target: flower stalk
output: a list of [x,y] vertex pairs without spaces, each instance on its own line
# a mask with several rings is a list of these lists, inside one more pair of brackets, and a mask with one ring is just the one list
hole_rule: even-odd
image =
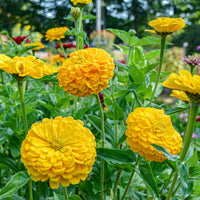
[[[18,85],[18,87],[20,95],[21,104],[22,108],[22,112],[24,121],[25,131],[25,135],[27,135],[28,131],[28,125],[26,111],[25,106],[24,93],[23,82],[23,78],[16,78]],[[29,182],[29,199],[32,200],[33,200],[32,185],[32,181],[30,177]]]
[[65,200],[69,200],[66,187],[63,187],[63,191],[65,198]]
[[[130,178],[126,188],[121,200],[123,200],[125,197],[128,191],[130,186],[135,172],[135,167],[133,170]],[[138,158],[137,158],[135,166],[137,167],[139,163],[141,157],[142,156],[138,155]]]
[[[98,104],[101,118],[101,125],[102,137],[101,144],[101,148],[104,148],[105,144],[105,133],[104,122],[104,118],[103,111],[100,100],[99,95],[96,95],[96,99]],[[104,159],[101,159],[101,180],[100,184],[101,188],[101,194],[100,199],[103,200],[104,198],[103,199],[104,191],[104,184],[103,186],[104,182]]]
[[62,40],[58,40],[61,50],[66,60],[67,58],[67,56],[65,51],[63,47],[63,45],[61,41]]
[[161,39],[160,54],[160,59],[158,72],[154,88],[150,101],[148,105],[148,106],[152,103],[154,96],[156,92],[157,87],[159,82],[161,70],[162,68],[163,60],[165,45],[166,39],[166,35],[161,35]]
[[[190,106],[190,108],[188,122],[186,130],[186,133],[184,145],[181,152],[180,157],[180,161],[183,162],[186,155],[188,151],[191,141],[196,121],[196,118],[198,111],[199,104],[193,103],[191,103]],[[170,200],[174,188],[178,177],[178,169],[176,168],[175,174],[169,191],[167,196],[166,200]]]
[[3,70],[0,70],[1,78],[1,83],[4,84],[4,83]]

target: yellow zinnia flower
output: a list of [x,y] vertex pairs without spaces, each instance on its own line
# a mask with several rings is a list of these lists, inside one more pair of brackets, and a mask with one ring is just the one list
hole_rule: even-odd
[[64,91],[75,96],[84,97],[94,94],[98,95],[97,94],[109,85],[109,81],[114,75],[113,71],[115,67],[112,57],[105,50],[96,48],[89,48],[82,50],[78,50],[70,54],[70,57],[64,61],[63,65],[59,68],[59,72],[57,76],[59,82],[59,86],[62,87]]
[[[181,75],[179,75],[175,73],[170,74],[170,75],[168,78],[168,80],[163,82],[163,86],[172,89],[179,90],[184,92],[190,100],[192,102],[196,103],[200,103],[200,76],[198,75],[192,75],[189,71],[185,70],[182,70],[178,73]],[[178,99],[178,96],[177,97]]]
[[35,59],[37,58],[33,56],[21,57],[19,57],[17,56],[13,58],[11,58],[3,54],[0,54],[0,69],[1,69],[15,76],[16,75],[20,77],[24,77],[28,75],[34,78],[38,78],[37,79],[41,78],[46,75],[49,75],[56,72],[58,71],[54,68],[49,68],[46,64],[46,63],[39,59]]
[[180,90],[173,90],[171,94],[171,96],[177,97],[176,98],[186,102],[191,102],[189,98],[187,97],[186,93]]
[[42,123],[37,123],[33,124],[21,146],[21,159],[28,171],[28,173],[34,181],[45,181],[49,179],[50,188],[55,189],[59,187],[59,183],[61,183],[63,187],[69,186],[69,184],[78,184],[81,180],[85,180],[92,169],[92,165],[94,164],[96,155],[96,145],[95,138],[89,129],[84,127],[83,122],[79,120],[75,120],[71,117],[64,118],[59,116],[54,119],[43,119]]
[[38,46],[34,48],[31,50],[37,50],[45,48],[45,44],[44,46],[41,42],[35,42],[33,43],[27,43],[23,45],[26,46]]
[[64,32],[65,33],[69,28],[67,27],[61,27],[57,28],[52,28],[46,31],[46,35],[45,36],[47,41],[48,39],[51,43],[53,40],[60,40],[64,38],[65,38]]
[[165,160],[163,153],[156,150],[151,144],[156,144],[166,148],[169,153],[174,154],[178,154],[182,145],[182,139],[179,133],[174,129],[172,125],[170,116],[164,114],[164,110],[157,109],[148,107],[144,108],[145,107],[135,108],[134,112],[130,113],[126,121],[127,123],[127,128],[126,132],[127,140],[126,138],[127,143],[134,152],[138,152],[140,156],[145,156],[145,159],[149,161],[156,161],[161,162]]
[[92,3],[92,0],[72,0],[70,1],[74,4],[72,5],[82,4],[86,4],[84,5]]
[[52,64],[61,63],[65,61],[65,57],[62,55],[53,55],[51,62]]
[[173,33],[173,32],[182,28],[185,26],[185,23],[183,19],[181,18],[173,18],[165,17],[161,17],[151,21],[150,20],[149,25],[155,29],[156,30],[146,30],[153,33],[156,33],[160,35],[167,35]]

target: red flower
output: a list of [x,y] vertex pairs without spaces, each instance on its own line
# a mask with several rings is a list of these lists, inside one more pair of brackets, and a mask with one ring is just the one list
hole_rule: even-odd
[[200,122],[200,116],[197,116],[196,118],[196,122]]
[[[13,40],[19,45],[29,36],[18,36],[16,37],[12,37]],[[31,42],[28,38],[26,41],[26,43],[30,43]]]
[[[64,49],[71,48],[76,48],[76,45],[72,44],[74,43],[68,42],[66,43],[62,43]],[[60,48],[60,44],[58,43],[57,42],[55,47],[56,49]],[[84,49],[90,47],[88,45],[84,45]]]
[[99,95],[100,101],[103,107],[105,107],[104,101],[103,97],[104,98],[102,93],[99,93]]

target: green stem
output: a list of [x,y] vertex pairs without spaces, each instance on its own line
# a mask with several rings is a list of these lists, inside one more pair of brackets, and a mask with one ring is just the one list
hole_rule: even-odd
[[169,177],[167,181],[164,185],[160,191],[160,199],[162,196],[162,191],[166,189],[171,179],[174,172],[173,168],[172,170]]
[[30,177],[29,182],[29,199],[32,200],[33,200],[32,186],[32,179]]
[[166,36],[161,36],[161,40],[160,55],[160,59],[158,72],[157,76],[156,81],[152,95],[149,103],[148,106],[152,103],[154,96],[156,92],[157,87],[159,82],[161,70],[162,68],[163,60],[165,45],[166,40]]
[[[96,99],[98,104],[101,118],[101,125],[102,137],[101,148],[104,148],[105,142],[105,133],[104,122],[104,118],[103,111],[100,100],[99,95],[96,95]],[[101,188],[101,194],[100,199],[103,200],[104,186],[104,159],[101,159],[101,184],[100,182]]]
[[[80,10],[80,15],[78,19],[78,30],[79,32],[83,31],[83,21],[82,23],[83,17],[83,13],[84,7],[81,7]],[[83,49],[84,48],[84,44],[83,37],[79,37],[79,49]]]
[[[118,123],[116,119],[114,119],[114,127],[115,127],[115,144],[117,149],[118,149],[118,131],[117,131],[117,128],[118,128]],[[114,116],[115,116],[115,113],[114,113]],[[114,111],[115,112],[115,111]]]
[[77,111],[77,98],[78,97],[74,96],[74,115],[76,115]]
[[[27,135],[28,131],[28,125],[26,111],[25,107],[24,92],[23,83],[23,79],[16,79],[18,84],[18,88],[19,90],[21,103],[23,116],[25,129],[25,135]],[[32,200],[33,200],[32,185],[32,181],[30,177],[29,184],[29,199]]]
[[1,83],[4,84],[4,81],[3,72],[0,68],[1,79]]
[[79,50],[80,49],[79,44],[79,36],[77,35],[79,32],[79,20],[75,20],[75,25],[76,39],[76,50]]
[[[186,130],[185,140],[184,145],[181,152],[180,157],[180,161],[183,162],[189,148],[191,141],[196,121],[196,118],[198,111],[199,104],[193,103],[191,103],[190,106],[190,108],[188,122]],[[174,188],[178,177],[178,172],[177,167],[175,173],[175,174],[169,191],[167,196],[166,200],[168,200],[170,199]]]
[[[125,197],[131,184],[132,180],[133,177],[135,172],[135,167],[133,170],[130,178],[126,188],[121,200],[123,200]],[[137,167],[139,163],[141,156],[140,158],[139,154],[135,165]]]
[[66,60],[68,58],[65,51],[63,47],[63,45],[61,41],[62,40],[58,40],[61,50]]
[[38,200],[40,200],[40,182],[37,182],[37,188]]
[[65,200],[69,200],[66,187],[63,187],[63,191],[65,198]]
[[17,80],[19,92],[20,93],[20,97],[22,109],[23,116],[25,129],[25,136],[28,132],[28,125],[26,113],[25,104],[24,95],[23,80]]
[[117,173],[117,175],[114,187],[113,192],[113,196],[115,199],[115,195],[118,184],[120,179],[121,173],[123,171],[119,170]]
[[132,63],[131,59],[133,51],[133,46],[129,46],[128,57],[128,65],[131,65]]

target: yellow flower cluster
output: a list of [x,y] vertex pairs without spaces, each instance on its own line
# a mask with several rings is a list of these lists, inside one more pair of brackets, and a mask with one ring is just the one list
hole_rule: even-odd
[[191,101],[196,103],[200,103],[200,76],[198,75],[192,75],[189,71],[185,70],[182,70],[178,73],[181,75],[179,75],[175,73],[170,74],[170,75],[167,80],[163,82],[163,86],[167,87],[168,88],[177,90],[182,91],[178,93],[176,92],[177,91],[173,92],[173,96],[174,96],[181,100],[190,102]]
[[35,59],[37,58],[33,56],[21,57],[19,57],[17,56],[13,58],[11,58],[3,54],[0,54],[0,69],[1,69],[13,75],[17,75],[21,77],[24,77],[28,75],[32,77],[37,79],[41,78],[46,75],[49,75],[58,71],[57,70],[55,67],[48,67],[46,64],[46,63],[39,59]]
[[44,46],[41,42],[36,42],[32,43],[27,43],[23,45],[26,46],[38,46],[32,49],[32,50],[36,50],[34,51],[39,50],[45,48],[45,44]]
[[52,28],[46,31],[46,32],[45,36],[47,41],[48,39],[51,43],[53,40],[58,40],[58,41],[64,38],[65,38],[65,37],[64,33],[70,28],[66,27],[59,27],[57,28]]
[[59,72],[57,76],[59,82],[59,86],[62,87],[64,91],[75,96],[84,97],[94,94],[98,95],[97,94],[109,85],[109,81],[114,75],[113,71],[115,67],[113,59],[105,50],[96,48],[86,48],[88,49],[80,50],[76,51],[70,54],[70,57],[64,61],[63,65],[59,68]]
[[85,180],[92,169],[92,165],[94,164],[96,155],[96,144],[94,136],[88,128],[85,128],[83,122],[79,120],[75,120],[71,117],[63,118],[60,116],[53,119],[43,119],[42,123],[37,123],[33,124],[21,146],[21,159],[28,171],[31,176],[32,180],[37,181],[45,181],[49,179],[50,188],[54,189],[58,188],[60,183],[65,187],[71,184],[78,184],[81,180]]
[[92,0],[72,0],[70,1],[74,4],[73,5],[81,4],[85,4],[86,5],[92,3]]
[[53,64],[61,63],[65,61],[65,57],[61,55],[53,55],[51,62]]
[[165,17],[161,17],[151,21],[150,20],[149,25],[155,29],[156,30],[146,30],[153,33],[162,34],[160,35],[165,34],[167,35],[168,34],[174,33],[173,32],[182,28],[185,26],[185,23],[183,19],[181,18],[173,18]]
[[164,114],[163,110],[147,107],[145,108],[141,107],[135,109],[134,112],[131,112],[126,120],[127,124],[127,128],[126,132],[127,140],[126,138],[127,143],[134,152],[138,152],[140,156],[145,156],[145,159],[149,161],[156,161],[161,162],[166,159],[163,154],[155,149],[151,144],[156,144],[162,146],[168,150],[171,154],[178,154],[182,145],[182,139],[179,133],[174,129],[172,125],[170,116]]

